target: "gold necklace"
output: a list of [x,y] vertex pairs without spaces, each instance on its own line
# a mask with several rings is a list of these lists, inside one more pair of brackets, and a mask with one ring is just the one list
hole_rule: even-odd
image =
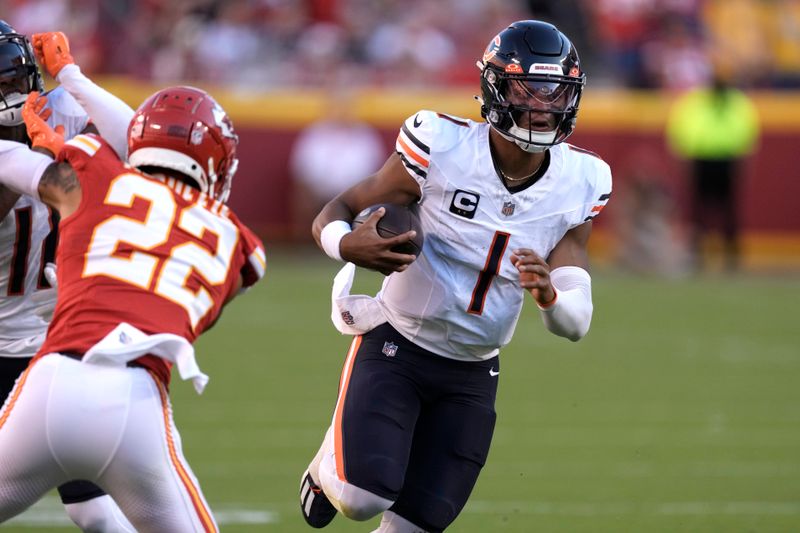
[[503,178],[509,182],[520,182],[525,181],[529,179],[535,175],[540,169],[545,159],[543,158],[541,162],[533,172],[526,176],[518,178],[514,178],[507,176],[498,164],[497,169],[500,173]]

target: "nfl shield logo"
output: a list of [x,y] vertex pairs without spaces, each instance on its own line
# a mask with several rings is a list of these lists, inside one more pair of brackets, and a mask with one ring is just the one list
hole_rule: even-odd
[[347,325],[352,326],[355,324],[355,320],[350,311],[346,310],[342,312],[341,311],[341,315],[342,319]]
[[397,354],[398,346],[392,342],[386,341],[381,352],[388,357],[393,357]]
[[513,215],[515,209],[515,205],[512,201],[510,201],[504,202],[501,213],[505,216],[509,216]]

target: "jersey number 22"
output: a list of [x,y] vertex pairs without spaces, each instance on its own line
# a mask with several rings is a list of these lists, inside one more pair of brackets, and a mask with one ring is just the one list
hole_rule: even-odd
[[[151,203],[146,218],[142,221],[119,215],[112,216],[95,227],[82,276],[105,275],[153,292],[183,307],[187,311],[193,329],[213,306],[214,302],[204,286],[217,286],[225,283],[239,235],[238,228],[226,218],[213,214],[198,202],[179,210],[170,188],[163,184],[132,173],[125,173],[114,179],[104,202],[109,205],[131,207],[136,197]],[[179,228],[197,239],[173,245],[167,258],[148,252],[167,242],[175,228]],[[216,236],[216,249],[213,254],[199,243],[207,231]],[[115,254],[122,241],[135,249],[127,258]],[[192,291],[188,282],[193,274],[203,279],[198,288]],[[153,278],[157,272],[158,276],[154,283]]]

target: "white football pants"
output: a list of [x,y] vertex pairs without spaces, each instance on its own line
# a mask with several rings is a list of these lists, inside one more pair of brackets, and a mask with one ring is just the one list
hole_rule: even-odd
[[217,526],[195,478],[182,453],[180,437],[174,424],[166,388],[143,368],[89,364],[60,355],[48,355],[38,360],[21,376],[0,413],[0,523],[22,512],[54,487],[72,479],[84,479],[96,483],[115,500],[126,516],[139,532],[217,532]]

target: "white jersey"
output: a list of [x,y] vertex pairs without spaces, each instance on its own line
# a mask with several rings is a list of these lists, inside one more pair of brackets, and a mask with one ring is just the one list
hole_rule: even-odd
[[408,339],[427,350],[448,358],[472,361],[493,357],[510,341],[521,312],[525,290],[519,286],[519,273],[510,260],[511,250],[528,247],[546,259],[566,232],[594,218],[610,198],[612,183],[609,166],[594,154],[566,143],[559,144],[549,150],[549,165],[539,179],[525,189],[511,193],[503,184],[495,169],[490,151],[488,124],[456,118],[429,111],[421,111],[406,120],[397,139],[396,148],[410,174],[419,184],[423,196],[416,206],[425,236],[423,251],[407,270],[387,277],[377,297],[389,322]]
[[[36,313],[41,309],[52,308],[56,295],[45,279],[43,271],[46,262],[54,262],[57,239],[57,215],[44,204],[27,196],[21,196],[9,213],[0,223],[0,357],[33,357],[44,340],[48,323]],[[52,126],[60,124],[65,127],[65,137],[70,138],[81,132],[88,124],[88,117],[81,106],[63,89],[57,88],[47,94],[48,102],[47,107],[53,110],[48,122]]]

